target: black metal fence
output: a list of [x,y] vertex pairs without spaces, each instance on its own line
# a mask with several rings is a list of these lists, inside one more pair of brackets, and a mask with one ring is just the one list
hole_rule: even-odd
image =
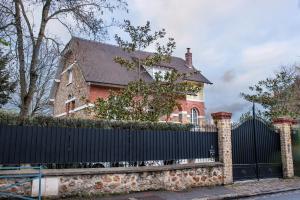
[[206,129],[199,129],[192,131],[159,131],[111,129],[73,128],[16,126],[0,125],[0,164],[44,164],[87,163],[110,162],[131,162],[157,160],[202,159],[218,159],[218,150],[217,131],[212,128]]

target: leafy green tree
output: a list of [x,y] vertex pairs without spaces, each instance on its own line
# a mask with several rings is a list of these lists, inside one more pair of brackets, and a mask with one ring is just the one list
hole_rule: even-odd
[[184,98],[185,94],[193,94],[199,91],[199,88],[187,82],[178,83],[178,79],[184,75],[174,72],[165,74],[164,78],[159,74],[157,74],[155,79],[152,83],[147,83],[141,80],[132,82],[124,89],[119,91],[111,91],[108,99],[98,98],[94,105],[96,105],[94,110],[97,117],[99,118],[123,120],[152,121],[158,121],[159,117],[165,115],[169,116],[178,105],[177,99]]
[[2,56],[0,51],[0,107],[1,107],[8,102],[10,98],[10,94],[14,92],[15,86],[15,84],[11,82],[10,83],[10,78],[9,73],[6,68],[6,65],[8,61],[8,59],[6,56]]
[[[248,111],[242,114],[241,115],[239,119],[239,122],[243,122],[253,118],[253,111]],[[268,118],[265,117],[264,112],[260,110],[256,110],[255,117],[257,117],[269,123],[270,122]]]
[[[117,34],[115,37],[116,41],[123,50],[134,55],[134,59],[129,59],[121,57],[115,57],[114,61],[130,70],[137,70],[138,75],[138,79],[128,84],[127,88],[117,91],[112,91],[107,99],[99,98],[95,103],[95,113],[98,118],[125,120],[152,121],[158,121],[159,117],[164,115],[169,116],[178,104],[178,99],[182,98],[187,94],[194,94],[200,91],[199,87],[183,80],[190,74],[183,74],[179,73],[175,70],[171,70],[164,74],[160,73],[156,73],[153,81],[148,83],[141,79],[142,67],[160,66],[163,63],[169,62],[171,58],[171,55],[175,47],[175,42],[173,38],[169,38],[167,44],[164,46],[157,41],[164,38],[166,33],[164,29],[159,31],[151,32],[150,24],[148,21],[145,26],[136,26],[131,25],[130,21],[125,21],[124,30],[129,36],[132,41],[124,41]],[[156,52],[145,57],[141,56],[140,51],[145,49],[156,42]]]
[[264,109],[263,114],[266,118],[271,119],[281,116],[300,117],[300,95],[299,91],[300,87],[299,77],[296,72],[296,66],[291,67],[282,67],[280,71],[274,75],[275,77],[266,79],[258,82],[256,85],[249,87],[249,90],[253,93],[251,94],[241,93],[242,97],[248,101],[257,103],[261,105]]

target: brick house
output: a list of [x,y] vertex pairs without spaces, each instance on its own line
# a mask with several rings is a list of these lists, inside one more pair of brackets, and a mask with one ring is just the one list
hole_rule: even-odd
[[[73,37],[66,46],[62,54],[54,83],[51,90],[50,101],[53,106],[53,115],[56,117],[70,116],[84,118],[90,118],[92,115],[88,113],[86,108],[93,106],[92,102],[94,102],[98,97],[107,98],[110,90],[119,90],[123,88],[131,81],[137,80],[138,76],[137,70],[128,70],[112,60],[116,56],[120,56],[131,59],[135,57],[132,54],[125,52],[120,48],[116,46],[87,40]],[[161,71],[162,73],[175,68],[180,73],[188,73],[195,72],[193,75],[188,77],[185,81],[189,81],[203,88],[197,95],[188,95],[183,99],[178,100],[181,105],[171,114],[170,118],[161,117],[161,121],[169,121],[177,123],[184,123],[191,122],[194,124],[199,124],[203,122],[205,114],[204,95],[204,84],[212,84],[209,80],[202,75],[200,71],[196,70],[192,63],[192,54],[188,48],[184,59],[176,57],[172,57],[170,63],[165,63],[158,66],[142,66],[141,78],[146,81],[152,81],[155,73]],[[138,52],[140,57],[151,55],[149,52]]]

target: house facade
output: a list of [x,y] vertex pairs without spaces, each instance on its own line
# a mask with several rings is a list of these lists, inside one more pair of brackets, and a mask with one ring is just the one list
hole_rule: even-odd
[[[107,98],[111,90],[121,90],[130,82],[138,79],[138,74],[137,70],[128,70],[113,61],[113,57],[120,56],[129,59],[135,58],[132,54],[125,52],[120,48],[116,46],[87,40],[73,37],[69,42],[62,53],[60,62],[51,92],[50,101],[53,106],[53,113],[54,117],[65,117],[92,118],[93,116],[88,108],[92,107],[97,98]],[[172,57],[170,63],[164,63],[157,66],[141,66],[142,69],[141,78],[147,82],[151,82],[156,72],[164,73],[170,70],[174,69],[181,73],[193,74],[187,77],[184,81],[189,81],[199,86],[203,89],[196,95],[186,95],[185,98],[177,100],[181,104],[174,111],[169,118],[162,116],[160,121],[167,121],[177,123],[192,123],[196,125],[203,123],[205,115],[204,90],[205,84],[212,84],[209,80],[202,75],[200,71],[196,70],[192,63],[192,54],[188,48],[184,59],[176,57]],[[140,57],[152,55],[148,52],[138,52]]]

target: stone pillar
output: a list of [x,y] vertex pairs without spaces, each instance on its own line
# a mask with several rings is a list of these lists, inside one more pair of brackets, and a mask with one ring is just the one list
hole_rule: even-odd
[[294,122],[294,120],[290,118],[284,117],[280,117],[282,118],[275,119],[273,122],[274,126],[279,129],[280,133],[281,150],[281,154],[283,173],[283,177],[285,178],[289,178],[294,176],[293,158],[292,151],[291,131],[291,127]]
[[231,134],[231,118],[232,114],[231,113],[223,112],[219,112],[217,113],[213,113],[211,114],[214,121],[218,129],[218,139],[219,157],[219,161],[223,163],[224,165],[224,184],[231,184],[233,181],[232,157],[232,153]]

